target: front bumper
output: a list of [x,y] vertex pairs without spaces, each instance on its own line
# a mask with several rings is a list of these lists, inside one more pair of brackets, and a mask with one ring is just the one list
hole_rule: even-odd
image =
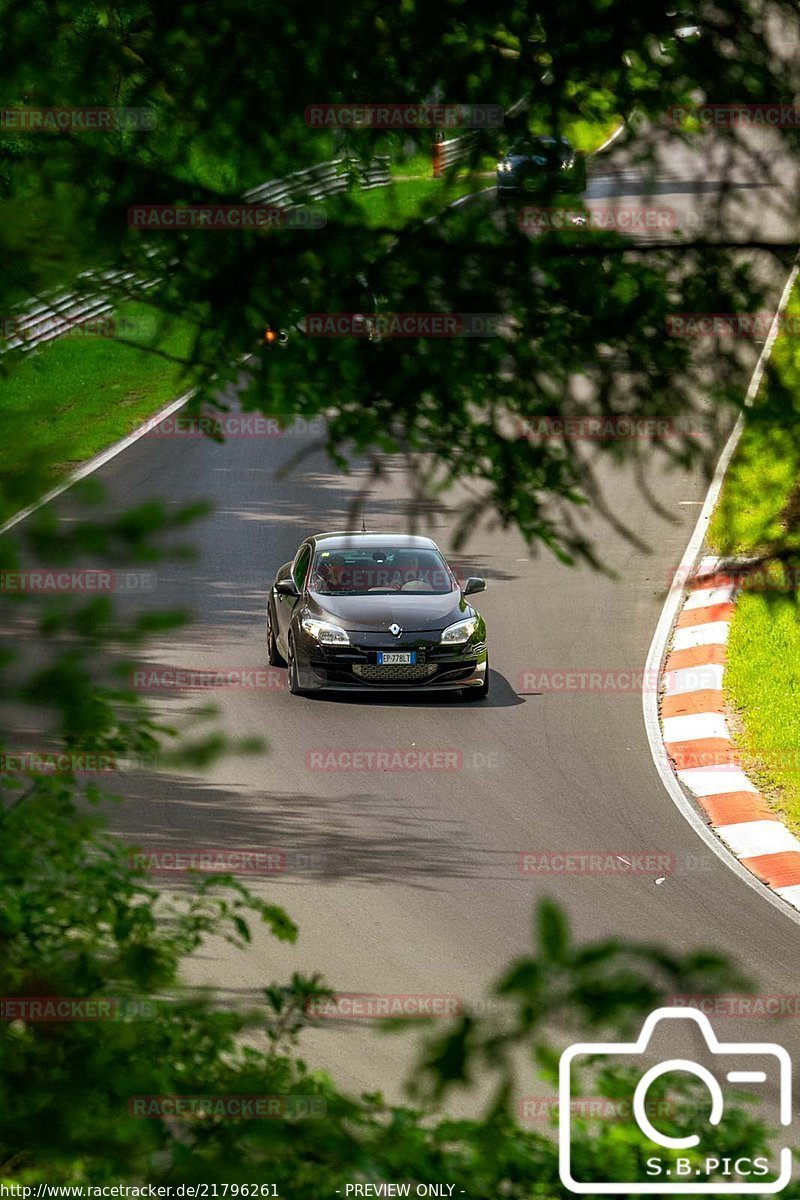
[[[437,637],[413,636],[387,641],[385,634],[351,634],[351,644],[347,646],[322,646],[308,638],[302,637],[297,641],[296,654],[300,687],[305,690],[416,691],[448,690],[482,686],[486,677],[488,659],[486,641],[474,639],[460,646],[442,646]],[[394,651],[416,651],[416,665],[377,666],[377,650]]]

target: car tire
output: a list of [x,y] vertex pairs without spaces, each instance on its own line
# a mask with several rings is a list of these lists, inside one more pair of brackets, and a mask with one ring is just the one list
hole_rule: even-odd
[[289,634],[287,640],[287,684],[290,694],[295,695],[303,695],[303,690],[299,685],[299,681],[296,656],[294,650],[291,634]]
[[287,665],[285,660],[278,650],[270,602],[268,600],[267,605],[266,619],[267,623],[267,644],[268,662],[270,666],[275,666],[284,667]]
[[462,701],[472,702],[481,700],[487,698],[489,691],[489,667],[487,658],[486,668],[486,672],[483,684],[479,687],[473,687],[463,688],[460,693]]

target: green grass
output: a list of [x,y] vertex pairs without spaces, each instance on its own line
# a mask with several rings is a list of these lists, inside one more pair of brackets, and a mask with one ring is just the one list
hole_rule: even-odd
[[[485,155],[474,169],[460,168],[443,178],[432,178],[432,155],[419,153],[392,166],[394,181],[391,186],[349,195],[364,213],[368,224],[373,227],[380,226],[399,229],[411,219],[439,211],[459,197],[491,187],[495,183],[496,156]],[[583,120],[572,122],[566,134],[576,148],[587,154],[597,149],[619,125],[620,118],[612,117],[604,121]]]
[[[748,774],[795,831],[800,833],[800,608],[781,567],[774,563],[768,572],[761,571],[739,595],[731,627],[724,684],[727,703],[736,715],[734,736]],[[800,345],[795,337],[778,337],[773,351],[772,368],[756,405],[748,413],[747,423],[731,465],[709,529],[708,542],[714,552],[724,555],[749,555],[761,553],[774,545],[800,546],[800,532],[785,510],[800,480],[800,446],[796,434],[800,404]],[[794,291],[787,312],[792,317],[800,316],[800,292]]]
[[[188,354],[194,334],[191,324],[173,317],[160,326],[161,316],[144,303],[128,303],[115,314],[117,322],[127,321],[137,345],[129,346],[107,337],[74,336],[56,340],[28,353],[0,383],[0,477],[13,482],[34,468],[37,478],[51,486],[76,466],[127,434],[192,383],[183,364],[171,361],[145,347],[151,347],[176,356]],[[0,518],[10,515],[0,509]]]
[[432,179],[432,152],[428,152],[419,152],[407,158],[402,158],[392,164],[391,169],[393,176],[401,180],[410,178],[421,179]]

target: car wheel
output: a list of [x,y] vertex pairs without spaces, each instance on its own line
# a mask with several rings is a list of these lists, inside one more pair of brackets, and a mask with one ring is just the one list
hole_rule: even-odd
[[302,695],[304,690],[299,687],[299,680],[296,656],[291,635],[287,637],[287,682],[289,692],[293,695]]
[[267,631],[267,641],[268,661],[269,665],[283,667],[287,664],[278,649],[275,633],[272,615],[271,606],[268,600],[266,613]]
[[489,667],[487,658],[486,668],[486,672],[483,684],[479,687],[470,687],[462,689],[460,694],[463,701],[476,701],[484,699],[488,696],[489,690]]

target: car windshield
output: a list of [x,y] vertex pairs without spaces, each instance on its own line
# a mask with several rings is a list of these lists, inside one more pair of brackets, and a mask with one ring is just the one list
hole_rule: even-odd
[[514,142],[508,152],[509,155],[531,157],[542,163],[553,157],[559,157],[571,153],[571,148],[566,139],[544,138],[526,138]]
[[309,579],[309,589],[323,595],[367,595],[373,593],[409,593],[446,594],[457,586],[448,566],[438,550],[427,547],[397,547],[390,544],[373,548],[362,546],[326,546],[317,549]]

